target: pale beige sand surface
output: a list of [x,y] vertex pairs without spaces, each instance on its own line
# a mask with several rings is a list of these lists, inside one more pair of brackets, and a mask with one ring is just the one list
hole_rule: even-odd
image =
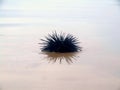
[[[118,52],[114,50],[114,46],[113,48],[109,48],[108,42],[107,44],[102,37],[93,36],[93,34],[92,33],[87,36],[92,36],[90,37],[85,36],[84,38],[81,30],[81,37],[76,34],[80,39],[81,43],[80,45],[83,47],[83,51],[80,52],[74,55],[76,56],[70,60],[62,59],[61,64],[59,60],[56,60],[49,57],[52,55],[48,55],[40,52],[40,46],[38,43],[40,42],[39,38],[43,38],[43,34],[41,34],[42,30],[38,28],[38,30],[33,30],[34,28],[29,29],[24,27],[24,30],[23,30],[21,30],[21,34],[17,33],[20,35],[9,33],[0,37],[1,42],[0,47],[1,50],[0,55],[0,85],[2,89],[3,90],[81,90],[79,89],[86,90],[119,90],[120,84],[120,74],[119,70],[120,66],[120,57]],[[29,30],[29,34],[22,34],[26,31],[25,30]],[[31,33],[34,32],[38,32],[40,33],[33,34]],[[80,31],[75,31],[77,32],[75,33],[80,32]],[[46,30],[46,32],[50,32],[48,31]],[[69,32],[69,29],[68,31],[65,32]]]
[[[85,0],[86,1],[81,0],[67,1],[69,0],[55,1],[56,0],[40,1],[32,0],[26,5],[27,0],[22,0],[17,3],[19,1],[13,0],[11,4],[9,0],[8,1],[4,0],[2,5],[0,14],[0,90],[120,90],[120,13],[118,4],[119,2],[112,0],[100,0],[102,1],[92,0],[91,1]],[[71,54],[72,56],[71,58],[67,57],[70,56],[65,54],[62,60],[58,59],[56,54],[52,53],[53,54],[45,54],[40,51],[40,39],[42,39],[49,33],[56,30],[59,34],[59,32],[63,32],[72,34],[78,38],[80,42],[80,46],[82,47],[82,51],[75,54]],[[31,4],[35,5],[32,9]],[[15,6],[11,5],[16,2]],[[55,56],[54,58],[51,56]]]

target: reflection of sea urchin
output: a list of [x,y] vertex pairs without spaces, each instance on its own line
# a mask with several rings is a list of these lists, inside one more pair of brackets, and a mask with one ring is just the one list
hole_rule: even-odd
[[60,64],[64,63],[65,60],[68,64],[74,63],[73,62],[74,60],[78,60],[75,58],[80,57],[76,54],[79,54],[74,52],[75,53],[58,53],[52,52],[54,53],[48,52],[43,52],[45,53],[41,53],[46,56],[46,57],[50,64],[50,62],[54,62],[52,63],[58,62]]
[[42,45],[43,43],[42,51],[49,52],[57,52],[62,53],[77,52],[81,50],[81,49],[78,45],[79,42],[77,41],[79,40],[75,39],[77,38],[69,34],[66,35],[62,33],[63,34],[57,34],[55,31],[54,33],[50,35],[51,34],[47,35],[49,36],[44,39],[40,39],[43,41]]

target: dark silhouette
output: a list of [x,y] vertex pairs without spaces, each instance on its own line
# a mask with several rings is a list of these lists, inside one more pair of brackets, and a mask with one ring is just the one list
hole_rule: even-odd
[[70,34],[64,35],[66,34],[60,33],[62,34],[57,34],[55,31],[52,35],[48,34],[48,37],[45,37],[45,39],[40,39],[43,41],[42,45],[43,43],[42,51],[49,52],[56,52],[63,53],[76,52],[81,51],[81,47],[78,46],[79,43],[76,37],[75,37]]

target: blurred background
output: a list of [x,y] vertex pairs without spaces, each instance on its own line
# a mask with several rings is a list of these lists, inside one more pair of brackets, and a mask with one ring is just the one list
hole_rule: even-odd
[[[0,0],[0,88],[3,90],[81,90],[119,90],[120,88],[120,55],[120,0]],[[64,61],[66,60],[62,60],[61,64],[55,59],[49,59],[48,55],[41,53],[39,43],[41,42],[40,39],[43,38],[54,31],[58,32],[63,32],[72,34],[79,39],[82,48],[82,52],[78,53],[75,59]]]

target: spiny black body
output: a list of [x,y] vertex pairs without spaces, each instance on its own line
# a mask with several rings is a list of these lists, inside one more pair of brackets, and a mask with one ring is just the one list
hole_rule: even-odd
[[81,49],[78,45],[79,42],[77,41],[79,40],[75,39],[77,38],[69,34],[65,35],[66,34],[57,34],[56,32],[50,35],[49,33],[48,37],[46,37],[44,41],[44,39],[40,39],[43,41],[42,45],[43,43],[42,51],[49,52],[57,52],[62,53],[77,52],[81,50]]

